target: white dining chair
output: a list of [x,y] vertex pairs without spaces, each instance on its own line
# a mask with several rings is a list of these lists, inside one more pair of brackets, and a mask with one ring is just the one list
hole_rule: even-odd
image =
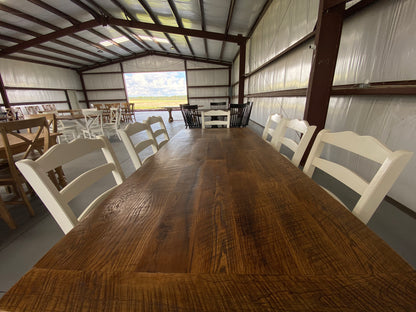
[[[228,128],[230,128],[230,112],[228,109],[227,111],[223,110],[210,110],[208,111],[201,111],[202,130],[203,129],[205,129],[207,125],[208,126],[215,126],[224,125]],[[213,119],[212,117],[223,117],[221,118]],[[209,118],[206,120],[205,116]]]
[[316,126],[310,126],[308,122],[304,120],[293,119],[291,120],[282,120],[280,125],[281,129],[277,131],[279,133],[274,134],[274,138],[272,144],[278,151],[281,151],[282,145],[290,149],[293,153],[290,158],[282,153],[282,155],[289,159],[296,167],[298,167],[308,145],[316,129]]
[[[36,160],[26,159],[16,162],[16,165],[25,178],[42,201],[65,234],[69,232],[85,215],[104,200],[115,187],[123,182],[125,178],[123,172],[112,148],[106,137],[101,136],[95,139],[88,139],[80,138],[68,143],[63,143],[55,145],[40,157]],[[71,181],[59,191],[49,178],[47,173],[55,168],[62,166],[86,155],[101,150],[107,162],[96,166],[87,170]],[[111,172],[117,185],[104,191],[89,204],[78,218],[75,215],[68,203],[95,183],[110,174]]]
[[94,138],[99,135],[105,136],[103,135],[105,135],[103,127],[103,111],[96,108],[92,108],[88,109],[82,109],[82,113],[84,117],[85,123],[85,128],[82,130],[84,138]]
[[277,114],[272,114],[268,117],[262,136],[263,140],[273,145],[274,146],[276,146],[276,140],[281,137],[284,130],[284,123],[281,122],[285,120],[280,114],[276,113]]
[[[128,124],[126,128],[118,131],[121,140],[125,146],[130,157],[136,170],[140,168],[144,162],[147,159],[158,151],[158,147],[156,142],[153,137],[152,133],[148,125],[144,123],[135,122],[135,123]],[[141,159],[140,156],[146,150],[150,147],[152,148],[152,153],[148,157]]]
[[[352,211],[361,221],[367,224],[370,219],[412,156],[413,153],[404,150],[392,151],[376,139],[370,136],[362,136],[350,131],[332,133],[325,129],[320,131],[316,138],[304,168],[304,172],[311,178],[316,167],[335,178],[360,195],[359,199]],[[322,157],[322,153],[325,145],[331,145],[341,149],[344,153],[348,151],[375,162],[380,165],[377,171],[369,182],[345,166]],[[327,190],[332,196],[342,203],[334,194]]]
[[121,116],[121,112],[119,107],[110,107],[109,111],[109,115],[108,122],[104,122],[103,124],[103,128],[104,134],[108,137],[115,135],[121,140],[121,138],[118,131],[120,128]]
[[167,130],[163,121],[162,117],[158,116],[152,116],[147,118],[145,122],[149,127],[152,133],[153,137],[157,144],[158,148],[158,150],[166,144],[170,139]]

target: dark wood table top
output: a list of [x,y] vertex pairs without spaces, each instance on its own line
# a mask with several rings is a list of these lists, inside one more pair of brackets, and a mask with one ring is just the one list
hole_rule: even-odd
[[416,310],[416,272],[381,239],[316,184],[249,129],[229,129],[183,130],[122,184],[94,211],[59,242],[0,300],[0,311],[412,311]]

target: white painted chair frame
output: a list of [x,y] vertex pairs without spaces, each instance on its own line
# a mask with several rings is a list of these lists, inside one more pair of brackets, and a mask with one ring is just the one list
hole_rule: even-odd
[[[281,122],[285,120],[281,115],[276,113],[276,114],[269,115],[262,136],[263,140],[273,145],[274,146],[276,146],[277,140],[278,139],[282,136],[282,133],[284,129],[284,124]],[[269,141],[269,137],[270,135],[270,139]]]
[[95,108],[91,108],[93,109],[82,109],[82,114],[84,115],[85,125],[85,129],[82,130],[85,139],[86,138],[94,138],[98,135],[105,135],[103,127],[103,111]]
[[[159,149],[165,145],[170,139],[164,123],[162,117],[158,116],[151,116],[150,118],[149,116],[145,122],[149,127],[152,133],[153,137],[157,144],[158,148]],[[159,128],[155,130],[151,126],[156,124],[159,124]],[[160,137],[163,136],[162,140],[158,141],[159,136]]]
[[[320,131],[316,138],[304,168],[304,172],[311,178],[316,167],[329,174],[362,196],[359,200],[352,211],[363,223],[367,224],[370,219],[414,153],[402,150],[392,151],[385,146],[376,139],[370,136],[360,136],[353,132],[349,131],[334,133],[324,129]],[[376,162],[382,164],[369,183],[349,169],[337,163],[324,159],[320,157],[326,143],[354,153],[358,155]],[[338,200],[331,192],[328,192]]]
[[[131,159],[136,170],[140,168],[145,161],[152,156],[158,151],[158,147],[151,130],[147,124],[143,123],[136,122],[128,125],[125,129],[120,129],[118,132],[122,142],[123,142]],[[148,139],[142,140],[137,143],[133,143],[132,137],[143,132],[146,132]],[[139,154],[151,145],[153,152],[153,154],[146,158],[141,160]]]
[[121,138],[118,131],[120,129],[121,115],[121,111],[119,107],[112,107],[110,108],[110,112],[109,121],[104,123],[103,124],[103,130],[106,136],[108,137],[114,134],[121,140]]
[[[293,119],[291,120],[282,120],[280,126],[281,128],[277,130],[278,133],[273,135],[272,144],[279,152],[282,145],[284,145],[291,150],[293,154],[290,160],[296,167],[298,167],[308,145],[316,129],[316,126],[310,126],[308,122],[304,120]],[[285,136],[287,129],[291,129],[301,135],[299,142]]]
[[[230,111],[218,110],[211,110],[207,111],[202,111],[201,113],[202,129],[206,129],[206,126],[211,126],[226,125],[227,128],[230,128]],[[215,117],[225,117],[223,116],[227,117],[225,119],[211,120],[205,120],[205,117],[210,117],[208,118]]]
[[[112,148],[106,137],[101,136],[95,139],[77,139],[69,143],[64,143],[55,145],[49,149],[46,153],[36,160],[27,159],[16,162],[16,165],[55,219],[65,234],[69,232],[87,213],[103,201],[115,187],[123,182],[125,178],[123,172]],[[107,163],[102,164],[83,173],[72,181],[59,192],[46,173],[55,168],[63,165],[73,160],[100,149],[103,153]],[[68,204],[68,202],[99,180],[111,173],[112,173],[117,185],[105,191],[86,207],[82,214],[77,218]]]

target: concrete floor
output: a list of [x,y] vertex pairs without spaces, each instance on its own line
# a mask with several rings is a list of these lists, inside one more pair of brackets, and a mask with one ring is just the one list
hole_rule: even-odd
[[[15,208],[14,214],[18,229],[13,231],[8,229],[5,223],[0,220],[0,297],[12,286],[55,244],[65,235],[37,198],[32,200],[32,204],[37,213],[36,217],[30,218],[24,206]],[[416,220],[409,217],[387,202],[383,202],[370,222],[368,226],[389,244],[414,267],[416,267]],[[181,112],[173,112],[174,122],[168,123],[168,112],[160,111],[155,112],[144,112],[136,113],[137,121],[144,121],[148,116],[155,115],[162,116],[171,138],[184,127]],[[113,137],[111,142],[126,177],[134,172],[134,168],[122,143]],[[331,184],[334,192],[342,199],[346,199],[353,204],[354,197],[349,191],[345,190],[335,182],[322,175],[313,176],[322,183]],[[78,171],[89,163],[98,160],[94,155],[74,163],[69,167],[63,167],[69,181]],[[70,203],[77,215],[82,209],[95,195],[94,191],[89,191],[88,193]],[[112,176],[93,187],[97,190],[113,185]],[[263,128],[251,122],[249,126],[252,130],[261,135]]]

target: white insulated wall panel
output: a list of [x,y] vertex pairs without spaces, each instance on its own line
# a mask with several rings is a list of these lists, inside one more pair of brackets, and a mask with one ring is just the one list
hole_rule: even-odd
[[188,71],[188,86],[214,85],[228,85],[229,76],[228,69],[215,69],[211,70],[196,70]]
[[124,86],[123,77],[121,73],[116,73],[114,74],[103,74],[85,75],[83,76],[85,87],[87,91],[91,89],[99,89],[120,88],[124,88]]
[[123,69],[125,73],[146,72],[153,72],[176,71],[185,71],[184,60],[175,58],[164,57],[160,56],[156,56],[148,56],[124,62],[123,63]]

